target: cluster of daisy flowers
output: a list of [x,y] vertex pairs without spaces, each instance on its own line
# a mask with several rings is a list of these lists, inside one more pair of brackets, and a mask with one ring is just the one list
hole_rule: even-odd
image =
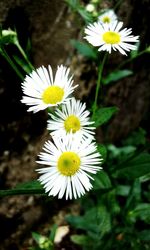
[[[86,110],[86,105],[73,97],[72,96],[74,89],[78,86],[73,84],[73,76],[70,76],[70,69],[62,65],[58,66],[54,79],[51,65],[46,68],[43,66],[34,71],[29,75],[27,76],[22,84],[22,88],[24,95],[21,101],[29,107],[28,111],[37,112],[49,108],[49,116],[47,128],[50,132],[52,140],[45,143],[43,150],[39,155],[38,164],[46,165],[47,166],[36,170],[40,175],[39,180],[43,185],[49,196],[58,196],[58,198],[66,197],[66,199],[79,198],[92,188],[91,180],[93,179],[92,175],[98,173],[96,172],[102,169],[100,165],[102,161],[101,155],[97,150],[94,134],[95,127],[92,121],[90,121],[90,114],[88,110]],[[101,15],[98,19],[98,21],[88,25],[85,29],[85,39],[94,46],[99,47],[98,51],[106,51],[110,53],[113,50],[117,50],[122,54],[126,55],[126,51],[135,50],[137,46],[131,43],[138,43],[138,36],[131,35],[132,29],[122,28],[123,23],[118,21],[116,16],[113,10],[108,10]]]
[[48,195],[53,196],[57,196],[61,199],[64,195],[66,199],[79,198],[92,188],[91,180],[94,178],[91,175],[98,173],[96,172],[101,169],[100,164],[102,160],[100,153],[97,150],[96,143],[94,139],[94,128],[93,123],[90,119],[90,114],[88,110],[86,110],[86,105],[73,97],[70,97],[77,85],[73,85],[73,77],[68,74],[70,74],[70,70],[62,65],[57,68],[54,80],[51,65],[46,68],[44,66],[39,68],[26,77],[22,84],[22,88],[24,95],[21,102],[29,106],[28,111],[33,111],[34,113],[50,107],[52,112],[49,112],[49,116],[47,128],[50,132],[52,139],[46,142],[43,148],[43,152],[39,153],[39,160],[36,162],[44,166],[36,171],[41,174],[39,179]]
[[123,22],[118,21],[117,15],[116,15],[114,11],[110,9],[111,10],[105,10],[103,14],[99,16],[98,21],[88,25],[85,29],[85,35],[86,33],[85,39],[91,44],[96,47],[99,47],[97,51],[106,51],[110,53],[112,52],[112,50],[116,51],[118,50],[121,54],[126,55],[126,51],[128,52],[131,50],[135,50],[137,49],[137,45],[133,43],[137,43],[139,40],[139,36],[134,36],[130,34],[132,34],[132,30],[130,27],[129,29],[125,28],[122,29],[123,25]]

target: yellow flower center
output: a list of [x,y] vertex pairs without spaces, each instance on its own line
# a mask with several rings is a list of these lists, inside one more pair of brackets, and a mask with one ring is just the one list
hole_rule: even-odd
[[42,99],[45,104],[57,104],[57,103],[62,101],[64,95],[64,91],[61,87],[57,86],[49,86],[49,87],[45,89],[42,95]]
[[60,173],[65,176],[71,176],[73,175],[79,170],[81,161],[80,160],[79,156],[76,153],[72,152],[65,152],[59,157],[58,161],[57,166]]
[[120,34],[117,33],[117,32],[107,31],[109,32],[105,32],[103,35],[103,39],[105,43],[110,44],[118,44],[119,43],[121,39]]
[[75,132],[79,130],[81,126],[80,124],[80,120],[74,115],[72,115],[68,116],[68,117],[64,122],[64,126],[66,131],[69,132],[75,133]]
[[108,16],[104,16],[102,20],[104,23],[110,23],[110,18]]

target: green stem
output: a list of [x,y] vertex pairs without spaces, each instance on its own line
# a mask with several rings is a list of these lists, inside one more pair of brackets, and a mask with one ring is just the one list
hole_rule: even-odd
[[120,4],[121,4],[122,0],[121,0],[117,1],[117,2],[113,9],[116,10],[117,6],[118,8]]
[[21,79],[22,80],[24,80],[24,76],[22,74],[18,69],[7,53],[4,48],[1,48],[0,52],[2,55],[7,61],[9,63],[16,73]]
[[30,188],[32,189],[27,188],[29,189],[18,189],[14,190],[16,189],[8,190],[0,190],[0,197],[3,197],[11,195],[24,195],[39,194],[44,194],[44,189],[42,188],[36,189]]
[[127,59],[127,60],[121,63],[117,69],[120,69],[121,68],[126,64],[130,62],[140,56],[144,54],[144,53],[148,53],[147,52],[146,50],[139,52],[135,57]]
[[103,69],[106,59],[107,55],[107,54],[106,52],[103,58],[102,63],[99,65],[98,70],[98,77],[96,89],[95,98],[93,108],[93,116],[94,118],[95,114],[97,106],[97,102],[100,88],[101,81]]
[[18,49],[28,64],[30,69],[32,70],[30,71],[34,70],[34,67],[30,62],[26,54],[20,45],[18,41],[15,42],[15,43]]

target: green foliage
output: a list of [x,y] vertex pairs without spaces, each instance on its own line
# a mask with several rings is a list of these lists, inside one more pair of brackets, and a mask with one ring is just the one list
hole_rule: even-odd
[[84,7],[84,6],[81,5],[79,0],[65,0],[68,5],[70,6],[73,11],[78,13],[80,17],[84,20],[85,23],[92,22],[93,20],[93,18],[91,14],[87,11],[86,10]]
[[16,63],[25,71],[23,72],[30,73],[31,71],[31,69],[28,64],[25,63],[24,59],[21,58],[16,55],[13,55],[13,58]]
[[49,237],[47,237],[35,232],[32,232],[32,236],[37,244],[37,246],[35,247],[31,247],[30,250],[53,250],[54,248],[54,239],[57,227],[57,225],[54,225],[51,230],[50,233]]
[[112,187],[111,181],[108,175],[105,171],[99,171],[94,177],[93,175],[94,180],[93,184],[93,188],[94,190],[103,189],[108,189]]
[[72,235],[71,237],[71,241],[77,244],[78,245],[86,247],[84,248],[82,249],[91,249],[93,244],[92,242],[92,238],[90,236],[82,235]]
[[[27,54],[24,50],[20,45],[18,37],[17,32],[10,29],[6,30],[3,30],[1,27],[0,32],[0,53],[6,60],[16,73],[20,78],[22,80],[24,80],[24,76],[22,72],[23,71],[28,74],[29,73],[34,69],[28,57],[29,50],[31,47],[28,38],[27,45]],[[7,48],[8,48],[10,44],[16,47],[18,51],[14,53],[13,51],[11,55],[7,52]]]
[[76,40],[71,40],[71,43],[75,49],[77,49],[78,52],[84,56],[90,59],[94,59],[93,60],[97,59],[97,54],[94,48],[87,44],[83,42],[80,42]]
[[78,8],[78,12],[83,19],[86,23],[94,21],[93,20],[93,19],[89,12],[87,12],[83,7],[79,7],[81,8]]
[[80,5],[80,1],[78,0],[65,0],[66,3],[73,9],[78,9],[78,8]]
[[102,79],[102,83],[105,85],[107,85],[111,83],[115,82],[124,78],[133,74],[134,73],[130,70],[125,69],[123,70],[116,70],[113,72],[107,75],[108,76]]
[[103,124],[109,121],[112,117],[118,110],[118,108],[116,107],[107,107],[103,108],[99,108],[98,111],[97,109],[94,116],[93,119],[95,121],[94,126],[97,127],[101,126]]
[[139,41],[136,45],[136,49],[131,51],[130,56],[132,59],[137,57],[139,53],[140,42]]
[[103,161],[103,163],[106,159],[107,155],[107,148],[102,144],[97,144],[97,148],[99,153],[101,154]]
[[8,195],[13,195],[30,194],[44,194],[44,190],[42,186],[39,181],[34,180],[36,181],[32,181],[24,183],[17,185],[14,189],[6,190],[0,190],[0,197],[2,197]]
[[27,188],[28,189],[40,189],[38,190],[42,189],[42,186],[40,182],[36,180],[32,181],[26,182],[25,183],[19,184],[16,186],[16,189],[21,189],[19,190]]
[[150,154],[145,152],[143,152],[138,155],[136,155],[132,157],[128,160],[118,166],[117,165],[117,170],[114,174],[115,177],[117,177],[121,176],[125,178],[132,179],[134,179],[145,175],[149,173],[150,173]]
[[[78,216],[67,216],[66,220],[77,232],[71,236],[71,241],[80,246],[85,250],[92,249],[96,250],[103,249],[107,250],[114,249],[125,249],[127,248],[133,250],[149,249],[150,238],[148,226],[150,222],[150,206],[149,185],[148,185],[150,178],[150,156],[145,147],[147,147],[146,135],[145,131],[141,128],[129,135],[129,137],[123,141],[119,148],[110,143],[106,148],[107,152],[107,157],[103,166],[105,170],[98,172],[96,176],[93,175],[94,179],[93,183],[93,189],[89,195],[80,200],[82,209],[82,215]],[[147,189],[143,192],[143,183]],[[101,148],[101,144],[98,151],[102,152]]]
[[135,223],[137,219],[143,220],[144,221],[149,224],[150,224],[150,204],[148,203],[141,203],[137,205],[133,210],[129,211],[128,215],[128,219],[132,222]]
[[98,206],[93,208],[86,211],[84,216],[67,216],[66,220],[73,226],[78,229],[82,229],[88,231],[91,236],[94,234],[95,235],[103,234],[110,231],[111,227],[110,219],[110,215],[107,210],[105,206],[100,206],[100,205]]
[[9,30],[1,30],[0,35],[0,47],[6,45],[11,44],[15,44],[17,41],[17,34],[16,32],[11,30],[12,29],[7,29]]
[[126,145],[132,145],[136,146],[141,145],[145,145],[146,141],[146,131],[144,129],[140,128],[136,131],[133,131],[132,133],[128,138],[124,139],[123,144]]
[[116,156],[117,160],[118,161],[122,159],[123,161],[124,157],[126,160],[126,155],[128,159],[129,154],[132,155],[133,153],[134,151],[135,153],[136,147],[134,146],[129,145],[125,146],[117,147],[113,144],[109,144],[107,147],[107,148],[109,152],[109,157],[111,158],[115,158]]
[[[147,146],[146,137],[146,131],[141,128],[138,129],[138,130],[129,135],[130,136],[121,143],[125,146],[119,147],[119,148],[113,145],[108,145],[109,158],[112,160],[111,165],[111,171],[112,176],[116,178],[121,177],[126,179],[133,180],[136,178],[140,178],[144,177],[149,179],[148,174],[149,176],[150,170],[150,155],[148,151],[145,149],[150,146],[148,144]],[[138,147],[140,147],[140,150],[138,150]],[[141,147],[142,145],[143,149]]]
[[149,241],[150,243],[150,230],[142,230],[139,234],[138,236],[140,240],[145,241]]

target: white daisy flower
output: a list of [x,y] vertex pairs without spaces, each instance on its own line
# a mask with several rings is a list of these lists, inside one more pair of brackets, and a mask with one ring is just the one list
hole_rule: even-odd
[[85,192],[91,190],[92,186],[89,179],[93,179],[89,174],[94,174],[101,169],[100,164],[102,160],[100,155],[97,151],[95,143],[90,140],[84,140],[79,137],[72,137],[72,134],[68,134],[67,136],[58,138],[53,136],[54,144],[50,141],[46,142],[43,148],[45,152],[40,153],[39,158],[41,160],[36,162],[48,166],[37,170],[38,173],[42,174],[39,179],[39,180],[44,187],[49,196],[56,196],[60,199],[65,195],[66,199],[78,198],[85,194]]
[[49,64],[48,69],[43,66],[34,71],[29,75],[27,76],[22,84],[22,88],[23,92],[25,95],[21,101],[21,102],[26,104],[27,105],[32,106],[27,110],[29,111],[33,111],[34,113],[47,108],[48,107],[57,106],[58,104],[65,103],[68,101],[69,96],[74,90],[77,86],[73,86],[73,83],[72,76],[69,77],[70,69],[65,67],[62,65],[58,66],[57,69],[54,80],[53,79],[53,75],[52,70],[50,65]]
[[98,17],[98,20],[103,23],[110,23],[108,24],[112,23],[117,20],[117,16],[113,10],[111,9],[107,10],[105,10],[105,12],[101,15]]
[[96,22],[92,24],[88,25],[85,31],[86,34],[85,39],[94,46],[95,46],[99,47],[98,51],[108,51],[110,54],[112,49],[116,51],[117,49],[121,54],[126,55],[126,51],[134,50],[138,47],[137,46],[130,43],[137,43],[139,40],[139,36],[135,36],[131,35],[132,31],[131,27],[130,29],[125,28],[121,30],[119,30],[123,27],[123,22],[114,21],[112,24],[105,23],[103,24],[100,22]]
[[82,104],[79,100],[75,100],[75,98],[72,98],[71,100],[67,102],[67,104],[62,105],[61,110],[58,108],[56,109],[54,114],[50,114],[52,120],[48,120],[48,130],[53,131],[51,134],[53,136],[63,137],[64,136],[68,133],[72,133],[74,136],[78,137],[78,135],[83,137],[84,138],[89,138],[93,139],[94,137],[93,136],[95,127],[91,126],[94,122],[88,120],[90,120],[89,116],[90,112],[86,110],[86,104],[84,103]]

